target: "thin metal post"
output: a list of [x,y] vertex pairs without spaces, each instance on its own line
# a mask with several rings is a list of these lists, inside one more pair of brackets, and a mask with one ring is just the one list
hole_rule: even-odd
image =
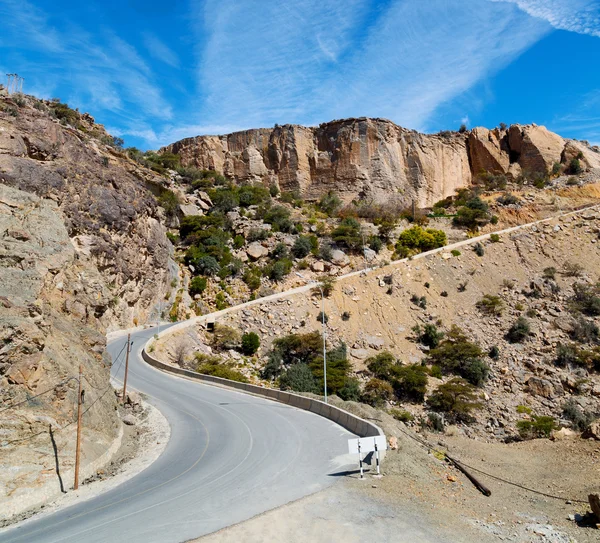
[[363,479],[364,479],[363,468],[363,463],[362,459],[361,450],[360,439],[358,439],[358,450],[359,458],[360,474],[360,478]]
[[318,287],[321,293],[322,299],[322,330],[323,342],[324,376],[324,399],[325,403],[328,403],[327,396],[327,380],[326,357],[326,341],[325,318],[325,314],[324,295],[323,290],[321,286]]
[[126,356],[125,373],[124,377],[123,394],[123,405],[125,405],[126,401],[126,392],[127,382],[128,370],[128,366],[130,347],[130,335],[132,334],[128,334],[126,352]]
[[79,485],[80,450],[81,439],[82,399],[83,366],[80,363],[79,370],[79,377],[78,400],[77,425],[76,448],[75,466],[74,485],[74,490],[77,490]]
[[377,442],[376,438],[374,438],[374,443],[376,458],[376,463],[377,475],[380,475],[380,462],[379,453],[378,449]]

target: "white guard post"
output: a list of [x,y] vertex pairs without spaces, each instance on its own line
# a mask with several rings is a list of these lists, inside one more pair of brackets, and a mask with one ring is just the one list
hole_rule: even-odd
[[362,480],[364,477],[363,472],[362,453],[371,452],[375,452],[376,461],[377,475],[380,475],[380,461],[379,450],[387,450],[387,441],[385,436],[373,436],[373,437],[350,439],[348,441],[349,454],[358,454],[359,458],[359,463]]

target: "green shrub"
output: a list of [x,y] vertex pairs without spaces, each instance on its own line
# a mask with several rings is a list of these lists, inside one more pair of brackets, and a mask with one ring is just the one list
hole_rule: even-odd
[[520,414],[530,414],[532,413],[532,409],[530,407],[523,405],[518,405],[516,408],[516,412]]
[[196,371],[201,374],[208,375],[235,381],[247,383],[248,381],[247,377],[240,372],[234,369],[232,363],[222,363],[219,357],[204,355],[200,353],[196,353],[196,359],[198,363]]
[[193,296],[197,294],[202,294],[207,287],[207,279],[203,277],[197,276],[190,281],[189,292],[190,295]]
[[315,292],[323,292],[323,296],[328,297],[331,295],[335,288],[336,280],[334,276],[323,275],[318,278],[319,282],[319,287],[315,287]]
[[546,267],[543,271],[543,276],[544,278],[554,280],[556,275],[557,271],[555,267]]
[[384,351],[374,356],[366,359],[365,363],[369,371],[373,373],[378,379],[389,380],[391,376],[391,368],[396,365],[397,361],[394,355],[386,351]]
[[486,315],[493,316],[498,316],[502,314],[504,307],[504,303],[500,297],[495,295],[485,294],[482,299],[475,303],[477,309],[481,312]]
[[263,241],[269,238],[270,233],[267,229],[253,228],[248,231],[247,240],[249,243],[259,241]]
[[485,252],[485,250],[482,244],[480,243],[476,243],[473,247],[473,249],[477,256],[482,257],[484,256]]
[[271,225],[273,230],[288,233],[292,233],[294,227],[290,219],[290,212],[288,208],[277,205],[267,208],[259,208],[257,215],[266,223]]
[[527,319],[521,316],[520,316],[515,323],[511,326],[506,335],[507,340],[512,343],[518,343],[522,342],[529,336],[531,332],[530,325]]
[[513,205],[520,203],[520,201],[518,197],[513,194],[509,193],[504,193],[504,194],[496,199],[497,203],[504,206]]
[[260,269],[256,268],[249,268],[245,270],[242,278],[243,280],[251,291],[254,291],[260,288],[261,282],[261,273]]
[[212,276],[217,274],[221,270],[220,266],[215,257],[206,255],[208,256],[203,256],[198,259],[195,264],[198,272],[204,275],[208,276]]
[[360,401],[361,396],[361,392],[359,383],[357,379],[351,377],[347,377],[344,382],[343,386],[341,388],[337,389],[335,393],[344,401]]
[[282,280],[285,276],[289,274],[292,268],[292,260],[285,258],[284,259],[278,260],[266,266],[264,270],[264,274],[272,280],[278,282]]
[[271,196],[269,190],[263,186],[247,185],[242,185],[238,190],[239,204],[244,207],[255,205],[259,205],[269,201]]
[[356,219],[349,217],[343,219],[340,223],[331,233],[331,237],[335,243],[345,247],[354,252],[362,246],[362,237],[360,225]]
[[314,375],[306,363],[297,363],[292,365],[282,373],[279,380],[281,390],[290,390],[298,392],[305,392],[318,393],[319,391]]
[[600,284],[593,285],[593,286],[580,283],[573,283],[574,296],[571,299],[571,304],[573,308],[589,316],[600,316]]
[[236,190],[232,188],[219,188],[211,192],[211,200],[212,200],[214,209],[223,213],[227,213],[237,208],[240,204],[239,196]]
[[319,209],[323,212],[332,217],[341,206],[342,202],[335,192],[329,191],[326,195],[322,196],[318,204]]
[[444,333],[438,330],[435,324],[427,324],[423,326],[419,325],[414,326],[412,330],[417,337],[419,342],[427,347],[434,348],[438,346],[440,341],[443,337]]
[[213,336],[211,342],[214,347],[219,350],[227,350],[240,348],[240,333],[235,329],[226,325],[216,324],[214,328]]
[[317,315],[317,320],[319,323],[323,323],[327,324],[329,319],[328,315],[322,311]]
[[292,334],[276,339],[273,343],[272,351],[278,353],[282,362],[285,366],[297,363],[307,363],[317,354],[322,353],[322,338],[319,332],[315,331],[305,334]]
[[497,234],[494,233],[490,235],[490,241],[494,243],[496,243],[500,241],[500,236]]
[[245,244],[245,239],[241,234],[240,236],[239,234],[234,237],[233,241],[233,245],[235,249],[241,249]]
[[517,422],[517,428],[522,438],[526,439],[548,437],[550,436],[552,431],[557,428],[555,419],[549,416],[533,416],[531,420],[521,420]]
[[489,368],[482,360],[484,353],[478,345],[468,340],[460,328],[453,326],[450,331],[446,334],[446,339],[440,342],[439,346],[431,350],[427,359],[427,363],[437,365],[441,367],[443,372],[456,374],[464,378],[472,384],[476,386],[481,386],[487,378],[489,372]]
[[499,358],[500,352],[498,346],[495,345],[491,347],[488,353],[488,355],[491,359],[495,360]]
[[426,297],[424,296],[419,297],[418,295],[414,294],[411,297],[410,301],[418,307],[423,308],[421,309],[426,309],[427,303]]
[[366,383],[362,396],[362,402],[366,403],[374,407],[382,408],[386,402],[393,398],[394,392],[392,386],[386,381],[376,378],[372,378]]
[[389,410],[389,414],[395,419],[404,423],[410,422],[414,420],[414,416],[409,412],[405,410],[402,410],[394,408]]
[[447,243],[447,238],[445,233],[441,230],[429,229],[424,229],[420,226],[416,225],[403,231],[399,236],[396,246],[396,252],[403,256],[407,256],[441,247]]
[[377,253],[379,253],[383,247],[383,242],[379,237],[375,236],[371,236],[369,239],[369,248],[376,252]]
[[346,321],[350,320],[351,314],[352,313],[348,311],[344,311],[341,315],[341,317],[342,321]]
[[270,254],[270,257],[275,260],[283,259],[289,257],[289,252],[287,247],[284,243],[280,242],[275,245]]
[[461,254],[461,252],[459,250],[455,249],[454,248],[451,252],[452,255],[456,257],[460,256]]
[[599,330],[596,324],[592,321],[586,319],[580,315],[573,324],[573,327],[570,333],[571,338],[582,343],[588,343],[595,342],[598,338],[599,334]]
[[258,350],[260,346],[260,340],[259,335],[254,332],[249,332],[242,335],[241,345],[241,349],[242,353],[248,356],[254,355]]
[[572,158],[569,164],[569,173],[572,175],[577,175],[583,172],[583,168],[579,159],[575,158]]
[[173,232],[168,232],[167,231],[166,236],[173,245],[177,245],[178,244],[180,240],[178,235],[171,233]]
[[179,200],[177,196],[173,191],[167,190],[163,190],[160,194],[158,198],[158,204],[165,210],[165,214],[169,217],[174,217],[177,213],[179,206]]
[[490,222],[489,206],[477,196],[475,196],[467,201],[464,206],[458,208],[456,216],[453,219],[453,225],[461,227],[465,227],[469,229],[474,229]]
[[428,378],[425,367],[419,364],[414,364],[405,366],[397,364],[391,368],[391,383],[397,397],[403,399],[420,403],[423,402],[427,390]]
[[454,378],[444,384],[440,385],[428,399],[427,404],[431,409],[446,413],[451,420],[458,422],[468,422],[472,421],[471,412],[476,409],[481,408],[482,404],[478,402],[478,396],[475,391],[474,387],[465,380],[461,378]]
[[295,241],[292,247],[291,251],[294,257],[299,259],[304,258],[309,255],[312,249],[312,245],[311,240],[308,236],[299,236]]
[[573,399],[569,399],[562,407],[562,416],[572,422],[572,428],[577,431],[582,432],[588,428],[589,426],[596,418],[592,413],[582,411],[578,405]]
[[431,412],[427,414],[427,422],[426,427],[429,427],[432,431],[442,433],[440,432],[444,432],[445,428],[444,421],[442,417],[437,413]]

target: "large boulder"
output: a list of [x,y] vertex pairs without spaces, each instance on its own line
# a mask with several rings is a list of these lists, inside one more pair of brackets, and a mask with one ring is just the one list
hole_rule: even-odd
[[544,126],[530,125],[525,126],[517,125],[511,125],[508,132],[508,141],[513,161],[517,161],[520,165],[523,171],[528,172],[551,171],[554,163],[560,162],[565,143],[563,139],[556,134],[549,131]]
[[258,242],[252,242],[246,250],[246,254],[253,260],[258,260],[263,257],[268,255],[269,250]]
[[528,387],[531,394],[537,396],[541,396],[545,398],[552,399],[555,395],[555,391],[554,387],[550,381],[537,377],[531,376],[527,382]]
[[349,258],[344,252],[339,249],[332,250],[330,261],[335,265],[343,267],[349,264]]
[[471,168],[475,175],[482,171],[501,173],[507,174],[510,164],[509,155],[501,149],[500,137],[502,134],[497,130],[492,131],[481,127],[477,127],[472,130],[469,135],[469,150],[471,162]]
[[591,423],[589,427],[583,432],[581,437],[585,439],[594,439],[600,442],[600,420],[598,420],[592,423]]

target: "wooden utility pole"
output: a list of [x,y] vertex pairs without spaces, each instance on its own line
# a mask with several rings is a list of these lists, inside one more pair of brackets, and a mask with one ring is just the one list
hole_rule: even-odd
[[79,485],[79,476],[80,456],[81,434],[82,405],[82,400],[83,398],[82,393],[83,371],[83,367],[80,363],[79,370],[79,377],[78,400],[77,425],[76,452],[75,463],[74,490],[77,490]]
[[126,350],[126,354],[125,373],[124,377],[123,394],[123,405],[125,405],[126,401],[126,389],[127,385],[128,367],[129,356],[130,346],[130,335],[132,334],[128,334]]

